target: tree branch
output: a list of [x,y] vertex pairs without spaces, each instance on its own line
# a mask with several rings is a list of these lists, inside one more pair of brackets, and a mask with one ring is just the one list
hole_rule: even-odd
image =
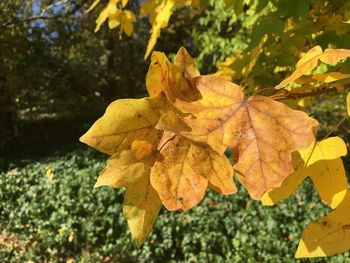
[[[295,100],[306,97],[316,96],[317,95],[331,93],[338,92],[339,90],[338,88],[329,86],[328,85],[324,87],[319,87],[314,89],[310,89],[310,91],[302,91],[304,92],[298,91],[289,91],[285,90],[284,92],[275,94],[269,97],[277,101],[282,100],[286,100],[290,99]],[[348,85],[343,87],[346,89],[350,88],[350,85]]]

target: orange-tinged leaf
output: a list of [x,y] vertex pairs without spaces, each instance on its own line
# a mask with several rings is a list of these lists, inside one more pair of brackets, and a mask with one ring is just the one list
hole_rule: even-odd
[[[234,167],[242,176],[241,180],[248,190],[253,199],[260,199],[263,193],[271,188],[280,186],[282,182],[293,170],[291,162],[291,152],[307,147],[314,139],[315,128],[319,123],[315,120],[308,117],[304,112],[293,110],[283,104],[263,96],[254,96],[245,101],[240,87],[214,76],[200,76],[191,81],[202,95],[202,99],[188,103],[178,101],[174,104],[180,111],[191,114],[185,117],[178,117],[190,128],[184,131],[177,131],[182,135],[192,140],[208,144],[219,153],[223,153],[228,146],[232,147],[238,152],[239,158]],[[176,130],[178,121],[169,118],[165,114],[156,127],[170,131]]]
[[326,216],[320,218],[312,223],[303,231],[302,238],[299,244],[295,257],[298,258],[322,257],[335,255],[335,254],[347,251],[350,249],[350,194],[348,190],[344,199],[336,209]]
[[124,203],[123,212],[126,219],[127,219],[131,234],[134,238],[138,247],[140,247],[152,230],[153,225],[162,206],[162,204],[158,194],[152,186],[150,182],[149,170],[147,174],[146,174],[133,184],[127,186],[127,190],[124,199]]
[[223,193],[227,194],[231,194],[237,191],[233,181],[233,171],[231,166],[225,155],[220,155],[205,146],[198,145],[183,137],[179,136],[172,137],[167,135],[168,140],[164,140],[164,144],[161,148],[161,156],[152,168],[151,175],[151,183],[158,193],[165,207],[169,210],[188,210],[200,202],[203,198],[208,185],[208,181]]
[[172,14],[172,10],[174,6],[174,0],[162,0],[161,4],[157,7],[158,11],[153,23],[151,36],[148,43],[145,55],[145,59],[147,58],[155,45],[157,40],[160,35],[161,31],[161,29],[166,27],[168,24],[169,19]]
[[80,141],[102,152],[112,155],[120,151],[131,148],[132,142],[137,139],[142,140],[147,140],[153,144],[157,144],[156,142],[160,137],[161,132],[153,128],[161,116],[160,109],[166,108],[167,103],[162,95],[157,97],[140,99],[124,99],[115,101],[109,105],[104,115],[94,123],[92,127],[80,138]]

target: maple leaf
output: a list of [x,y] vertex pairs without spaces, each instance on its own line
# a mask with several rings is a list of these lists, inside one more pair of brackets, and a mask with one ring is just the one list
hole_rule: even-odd
[[350,219],[349,215],[350,205],[350,192],[347,190],[346,196],[336,209],[327,215],[313,222],[305,228],[295,256],[296,258],[313,257],[320,257],[331,256],[346,251],[350,249]]
[[148,141],[133,140],[132,148],[113,155],[108,161],[106,168],[101,172],[94,187],[105,186],[110,186],[115,188],[126,187],[126,193],[124,198],[123,213],[128,222],[131,233],[135,240],[139,248],[150,232],[162,205],[159,196],[150,183],[150,170],[154,162],[153,147]]
[[151,175],[151,181],[152,185],[157,191],[165,207],[170,211],[181,209],[185,211],[196,205],[203,199],[209,182],[214,189],[225,195],[236,193],[237,191],[233,181],[233,170],[231,164],[225,155],[220,155],[206,146],[194,143],[186,138],[170,133],[165,133],[165,137],[160,144],[160,149],[161,157],[157,160],[152,168]]
[[[263,193],[271,188],[280,186],[282,182],[293,170],[291,162],[291,153],[306,147],[314,140],[315,129],[318,125],[317,121],[307,116],[304,112],[293,110],[283,104],[264,96],[252,96],[247,100],[243,100],[243,94],[240,87],[215,76],[200,76],[192,79],[192,83],[201,93],[202,98],[196,101],[188,102],[178,100],[173,104],[182,112],[190,114],[186,117],[178,115],[178,118],[169,118],[167,114],[162,116],[157,126],[160,129],[177,132],[191,140],[207,144],[221,155],[229,145],[238,153],[238,161],[234,166],[235,170],[242,174],[238,177],[254,199],[260,199]],[[179,131],[178,124],[182,122],[188,126],[187,130]]]
[[92,127],[80,138],[80,141],[100,151],[111,155],[126,149],[130,149],[132,142],[136,139],[146,140],[155,145],[161,136],[161,131],[154,129],[154,127],[158,121],[161,115],[161,110],[166,110],[167,106],[167,102],[164,96],[160,95],[151,98],[135,99],[124,99],[115,101],[109,105],[104,115],[94,123]]
[[310,177],[314,185],[322,200],[328,204],[333,208],[337,207],[344,197],[347,190],[347,180],[345,171],[341,157],[347,155],[347,150],[345,142],[340,137],[331,137],[316,143],[312,143],[309,147],[303,150],[299,151],[299,155],[295,156],[294,160],[295,164],[295,171],[284,180],[281,186],[277,188],[271,189],[264,194],[261,200],[264,205],[273,205],[280,201],[289,197],[307,177]]
[[[319,60],[326,64],[333,65],[346,58],[350,57],[350,50],[346,49],[326,49],[324,52],[320,46],[316,46],[311,49],[297,62],[295,71],[289,76],[280,82],[276,87],[276,89],[280,89],[292,83],[308,72],[316,68],[318,64]],[[333,73],[333,78],[337,77]],[[321,78],[317,79],[321,81]],[[337,72],[335,73],[342,74]],[[342,77],[338,78],[341,79]]]

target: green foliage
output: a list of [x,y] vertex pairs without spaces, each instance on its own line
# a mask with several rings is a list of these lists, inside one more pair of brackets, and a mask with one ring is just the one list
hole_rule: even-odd
[[[0,198],[1,202],[0,223],[0,257],[3,262],[22,262],[28,260],[39,262],[45,261],[62,262],[71,258],[79,262],[103,261],[108,262],[275,262],[293,262],[294,252],[303,228],[311,221],[327,212],[327,208],[321,205],[314,191],[310,191],[311,184],[307,183],[293,197],[274,208],[262,207],[259,202],[250,201],[246,192],[231,196],[222,196],[210,191],[200,205],[186,213],[176,213],[163,210],[148,241],[137,251],[122,215],[122,202],[123,190],[118,191],[108,187],[104,188],[92,189],[99,171],[105,164],[91,152],[76,151],[68,154],[44,159],[25,165],[12,165],[10,170],[0,173]],[[331,258],[331,262],[347,262],[347,253]],[[48,172],[50,165],[52,174]]]

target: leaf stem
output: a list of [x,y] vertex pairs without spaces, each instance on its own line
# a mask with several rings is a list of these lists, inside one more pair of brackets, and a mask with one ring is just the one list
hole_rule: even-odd
[[337,124],[337,125],[332,128],[322,139],[323,140],[324,140],[330,136],[336,129],[337,131],[337,127],[338,129],[344,121],[348,119],[348,116],[344,116]]

